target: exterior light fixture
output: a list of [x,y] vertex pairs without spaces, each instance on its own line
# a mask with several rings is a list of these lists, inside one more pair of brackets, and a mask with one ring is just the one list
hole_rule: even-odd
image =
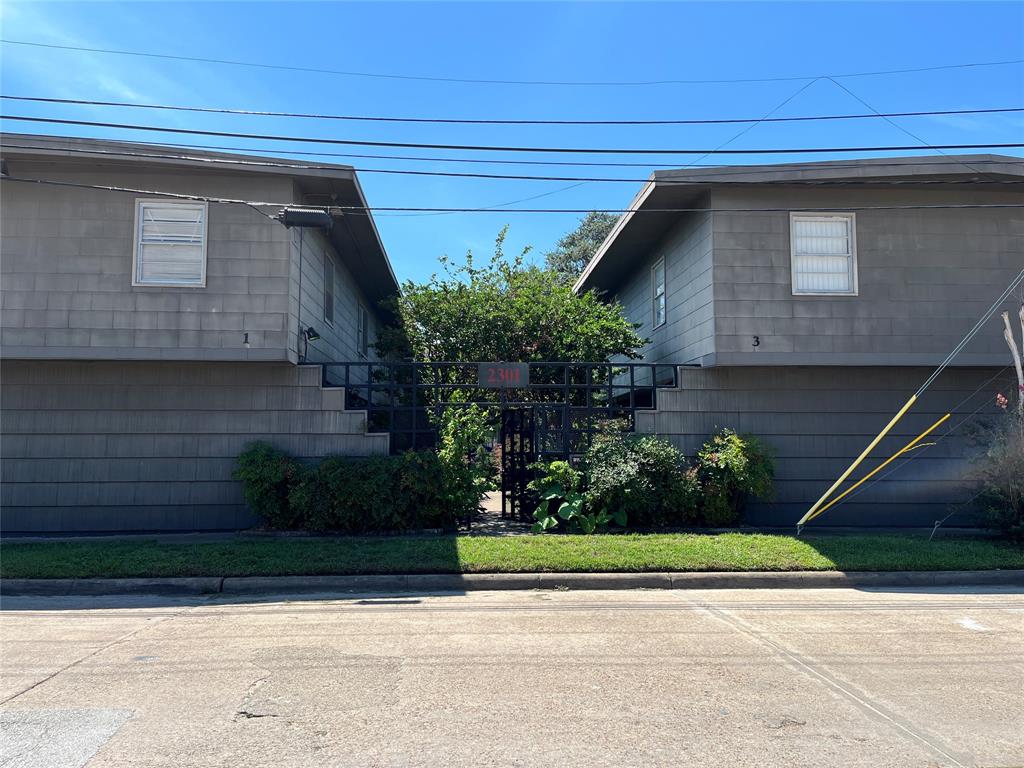
[[314,328],[311,326],[301,331],[303,342],[303,352],[301,360],[305,361],[308,354],[308,343],[318,341],[321,337]]

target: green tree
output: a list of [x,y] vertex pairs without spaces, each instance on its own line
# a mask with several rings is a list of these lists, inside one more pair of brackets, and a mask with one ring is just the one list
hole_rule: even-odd
[[578,278],[618,220],[618,216],[602,212],[589,212],[579,223],[577,228],[560,239],[555,250],[546,254],[545,258],[547,267],[560,275],[565,281],[572,283]]
[[471,251],[460,266],[443,257],[444,276],[433,275],[426,283],[405,282],[395,306],[399,324],[383,330],[376,345],[381,356],[429,361],[604,361],[618,355],[635,359],[645,340],[636,334],[635,326],[626,319],[619,304],[603,302],[593,291],[577,295],[556,272],[524,264],[525,251],[512,259],[503,254],[507,226],[497,235],[495,253],[484,266],[477,266]]

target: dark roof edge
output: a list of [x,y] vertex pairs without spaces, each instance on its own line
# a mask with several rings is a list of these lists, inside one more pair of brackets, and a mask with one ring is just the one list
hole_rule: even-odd
[[573,291],[578,293],[583,289],[585,284],[605,253],[610,247],[618,235],[626,226],[656,186],[655,179],[652,173],[651,179],[643,185],[628,206],[629,212],[622,215],[610,231],[582,272],[580,276],[573,285]]
[[[993,174],[1024,176],[1024,157],[992,154],[960,155],[937,155],[820,161],[814,162],[670,169],[654,171],[655,180],[690,181],[697,183],[711,183],[725,181],[732,183],[747,183],[823,179],[844,180],[941,175],[956,175],[973,176]],[[972,163],[985,163],[978,167],[972,167]]]
[[[115,140],[14,133],[0,133],[0,153],[7,156],[95,159],[107,159],[113,162],[224,169],[246,172],[295,177],[319,177],[351,179],[355,173],[353,166],[300,160],[290,158],[203,150],[174,146],[155,146],[151,144]],[[284,168],[276,166],[286,164]]]

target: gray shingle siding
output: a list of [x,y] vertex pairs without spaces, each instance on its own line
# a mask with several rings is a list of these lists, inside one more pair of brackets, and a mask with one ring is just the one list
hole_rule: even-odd
[[[665,436],[691,457],[715,430],[727,427],[762,438],[776,453],[776,497],[771,503],[753,503],[747,511],[746,521],[753,524],[792,526],[873,438],[929,374],[929,368],[794,367],[724,367],[680,370],[679,389],[658,391],[658,411],[637,413],[637,431]],[[973,449],[965,437],[973,419],[908,461],[899,460],[874,484],[821,517],[817,525],[930,526],[972,495],[967,482]],[[854,477],[862,476],[953,408],[954,427],[1014,384],[1010,371],[987,368],[958,368],[946,371],[872,454]],[[976,519],[968,509],[949,520],[950,525],[975,523]]]
[[[754,524],[792,525],[853,460],[968,331],[1024,265],[1024,214],[1015,209],[857,211],[856,216],[858,296],[796,296],[792,294],[789,210],[807,208],[824,212],[870,206],[1021,202],[1019,191],[962,187],[925,189],[852,187],[791,188],[747,185],[712,189],[706,227],[695,214],[682,214],[656,245],[633,254],[623,244],[615,258],[636,263],[618,294],[631,318],[645,323],[640,332],[653,337],[644,357],[652,362],[705,365],[680,370],[680,389],[658,392],[658,412],[637,414],[637,431],[664,434],[691,456],[716,429],[730,427],[762,437],[777,451],[777,499],[751,506],[746,519]],[[971,495],[966,482],[973,449],[965,437],[966,425],[871,486],[821,519],[821,525],[931,525]],[[944,373],[855,476],[861,476],[956,405],[955,424],[1014,386],[1005,367],[1010,361],[997,315]],[[651,334],[650,266],[664,254],[669,272],[668,325]],[[977,522],[971,510],[961,510],[948,524]],[[779,208],[778,212],[721,211],[730,208]],[[1003,309],[1016,310],[1020,296],[1008,300]]]
[[[714,353],[714,325],[712,267],[713,238],[711,216],[707,214],[690,214],[684,216],[650,254],[637,254],[636,267],[631,279],[613,296],[622,303],[627,317],[633,322],[639,324],[638,333],[651,341],[643,350],[645,361],[686,363]],[[666,323],[658,328],[653,328],[653,303],[651,269],[660,258],[665,259],[666,277]]]
[[[715,340],[716,363],[734,365],[794,364],[849,365],[899,365],[937,363],[961,339],[1024,265],[1024,214],[1014,209],[862,211],[855,213],[859,291],[857,296],[796,296],[792,295],[789,213],[713,213]],[[777,188],[715,190],[712,197],[715,209],[754,207],[809,208],[826,211],[852,206],[932,204],[949,195],[937,191],[818,188],[812,191]],[[954,363],[958,365],[997,364],[1007,356],[996,317]],[[957,200],[964,202],[1020,202],[1019,193],[957,191]],[[761,343],[753,347],[755,334]]]
[[[377,358],[372,346],[379,326],[378,309],[361,294],[348,268],[336,254],[321,232],[307,229],[293,231],[292,243],[293,263],[299,264],[300,236],[303,269],[301,280],[301,322],[299,328],[313,327],[321,336],[320,340],[309,344],[307,359],[312,362],[337,361],[359,362],[365,359],[371,361]],[[324,260],[329,257],[333,259],[335,280],[334,291],[334,321],[329,324],[325,319],[324,296]],[[366,308],[370,318],[369,335],[370,347],[366,358],[360,355],[357,344],[357,309],[360,304]],[[292,296],[299,296],[299,278],[297,269],[293,269]],[[293,302],[291,309],[293,316],[298,310],[298,302]]]
[[[132,265],[136,201],[153,195],[12,183],[0,185],[2,221],[0,232],[0,320],[2,324],[0,505],[4,532],[233,529],[254,523],[230,474],[238,453],[253,440],[267,440],[299,458],[313,460],[334,454],[362,456],[388,453],[388,435],[367,435],[365,413],[344,410],[344,391],[322,387],[320,366],[297,366],[300,327],[314,326],[323,338],[310,348],[310,360],[355,360],[357,281],[368,290],[388,291],[386,259],[374,232],[335,231],[331,240],[316,230],[291,230],[248,206],[208,203],[206,287],[132,287]],[[13,176],[290,204],[301,203],[312,188],[362,197],[349,169],[303,171],[300,185],[289,172],[279,175],[198,163],[187,169],[174,164],[9,153],[4,154]],[[335,256],[335,325],[323,321],[323,253]],[[310,245],[302,253],[303,295],[300,312],[298,238]],[[368,271],[353,274],[361,242]],[[350,242],[354,253],[336,254]]]
[[388,435],[367,435],[365,413],[344,410],[342,390],[320,388],[320,367],[258,362],[36,361],[6,360],[0,368],[2,449],[0,503],[4,532],[227,529],[246,527],[255,522],[243,504],[240,485],[230,477],[235,458],[248,443],[263,439],[301,459],[314,460],[329,455],[377,456],[388,452]]
[[[251,359],[283,360],[294,358],[295,342],[286,329],[289,281],[289,233],[284,227],[246,206],[210,203],[208,213],[207,282],[205,288],[132,287],[133,226],[136,200],[149,196],[84,189],[48,187],[10,183],[0,188],[3,211],[2,263],[3,351],[7,358],[150,359]],[[287,178],[261,178],[220,176],[196,171],[189,173],[132,173],[124,171],[74,172],[58,167],[22,165],[18,173],[51,179],[198,194],[288,201],[293,186]],[[244,347],[244,333],[249,333],[249,348]]]

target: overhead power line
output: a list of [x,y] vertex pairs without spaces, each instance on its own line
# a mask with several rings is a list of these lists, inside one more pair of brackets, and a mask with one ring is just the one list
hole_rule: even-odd
[[[413,142],[392,142],[229,132],[132,124],[35,117],[18,115],[0,115],[0,120],[8,120],[39,123],[82,126],[164,133],[335,145],[387,147],[485,152],[526,152],[530,153],[695,155],[806,154],[896,151],[920,151],[922,147],[915,145],[809,148],[709,149],[652,149],[618,148],[537,147],[419,143]],[[1024,147],[1024,143],[934,144],[930,148],[936,150],[948,150],[1014,148]]]
[[[0,181],[97,190],[227,204],[235,204],[259,207],[309,207],[341,213],[402,212],[501,213],[536,213],[581,214],[599,212],[615,214],[674,213],[785,213],[818,212],[821,208],[763,207],[720,208],[692,207],[605,209],[584,208],[568,209],[503,208],[498,210],[483,208],[392,206],[353,206],[300,204],[293,201],[280,202],[251,200],[143,189],[111,185],[103,185],[48,179],[8,176],[0,176]],[[856,212],[869,211],[925,210],[1024,209],[1024,203],[944,203],[940,204],[920,204],[861,206],[830,206],[830,210]]]
[[166,54],[142,51],[50,44],[22,40],[0,39],[0,43],[56,50],[61,50],[234,66],[274,70],[381,79],[492,85],[623,87],[638,86],[757,83],[811,80],[821,78],[850,78],[1013,65],[1024,63],[1024,59],[1020,59],[944,64],[921,67],[825,74],[721,79],[672,79],[637,81],[588,81],[491,79],[447,77],[332,69],[307,66],[286,65],[240,60]]
[[[539,166],[562,167],[606,167],[684,169],[719,169],[728,168],[755,170],[759,166],[705,163],[602,162],[596,161],[562,160],[557,161],[490,159],[405,155],[391,155],[319,151],[315,152],[273,148],[148,141],[144,142],[120,142],[120,143],[178,149],[196,149],[229,152],[257,152],[263,154],[310,157],[327,157],[384,160],[394,160],[481,165]],[[881,162],[873,161],[871,167],[908,167],[918,164],[906,161],[920,159],[922,164],[935,165],[963,165],[954,159],[948,163],[931,158],[908,157],[899,162]],[[974,160],[971,165],[1009,165],[1024,164],[1024,157],[1013,160]],[[840,161],[829,161],[828,168],[863,168],[862,162],[844,163]],[[803,165],[789,168],[772,168],[776,172],[803,173],[806,169]],[[31,134],[36,138],[51,139],[62,141],[70,137],[42,134]],[[92,140],[109,141],[105,139],[88,139]]]
[[[228,146],[221,144],[207,144],[177,143],[169,141],[146,141],[143,146],[165,146],[181,150],[212,150],[220,152],[271,153],[275,155],[295,155],[307,158],[356,158],[362,160],[405,160],[429,163],[454,163],[476,165],[513,165],[588,168],[658,168],[669,169],[700,168],[736,168],[738,173],[747,173],[759,166],[725,165],[714,163],[608,163],[571,160],[485,160],[474,158],[445,158],[410,155],[371,155],[356,153],[326,152],[302,152],[295,150],[280,150],[274,147]],[[1024,165],[1024,157],[1017,160],[974,160],[971,165]],[[828,168],[862,168],[862,164],[829,161]],[[906,163],[871,162],[871,168],[881,168],[906,166]],[[802,173],[807,169],[801,166],[790,168],[773,168],[777,173]],[[32,134],[38,138],[64,139],[68,136],[56,136],[40,133]],[[928,161],[932,165],[963,165],[958,161],[944,162]]]
[[[654,181],[663,186],[699,184],[703,181],[707,183],[719,183],[717,178],[696,178],[674,179],[666,177],[623,178],[617,177],[545,176],[518,174],[505,174],[352,167],[345,167],[355,172],[433,177],[560,182],[600,182],[641,184]],[[262,160],[215,158],[184,154],[172,154],[156,152],[139,152],[54,146],[53,151],[93,156],[196,162],[214,166],[218,165],[289,170],[338,170],[340,166]],[[986,180],[982,182],[967,180],[930,179],[876,180],[848,179],[798,179],[755,182],[721,182],[737,184],[757,183],[770,185],[835,186],[920,186],[942,186],[981,183],[988,185],[1005,185],[1024,186],[1024,176],[1019,180]],[[4,143],[0,148],[36,150],[49,148],[31,144]],[[741,171],[723,171],[715,176],[747,175],[759,172],[755,166]],[[1024,158],[1017,164],[1024,165]],[[947,163],[954,166],[960,163]]]
[[265,117],[276,117],[321,120],[432,124],[499,125],[631,126],[644,125],[703,125],[824,121],[833,121],[906,117],[994,114],[1024,112],[1024,107],[957,109],[880,113],[876,112],[853,114],[755,118],[647,119],[613,120],[522,119],[443,118],[423,117],[347,115],[258,110],[218,107],[207,107],[78,99],[0,94],[0,99],[23,102],[124,108]]

